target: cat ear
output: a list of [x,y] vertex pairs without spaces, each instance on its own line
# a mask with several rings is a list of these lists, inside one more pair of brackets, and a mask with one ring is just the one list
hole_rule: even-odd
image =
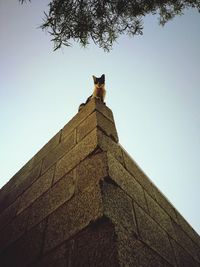
[[104,84],[105,82],[105,75],[104,73],[101,77],[101,79],[103,82]]
[[92,78],[93,76],[94,83],[96,83],[96,78],[93,74]]

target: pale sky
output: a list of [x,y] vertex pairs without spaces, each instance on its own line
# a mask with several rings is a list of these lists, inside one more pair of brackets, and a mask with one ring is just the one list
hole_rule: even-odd
[[88,48],[84,49],[76,45],[53,52],[53,45],[48,34],[37,28],[42,23],[43,11],[46,10],[47,0],[33,0],[31,4],[20,5],[17,0],[0,0],[0,122],[1,126],[0,137],[0,188],[56,133],[77,113],[78,106],[92,93],[93,84],[92,75],[99,76],[105,72],[107,94],[106,103],[113,111],[118,132],[120,143],[150,178],[192,226],[200,234],[200,214],[199,210],[200,198],[200,92],[200,15],[194,10],[187,11],[184,16],[176,18],[164,27],[159,26],[155,17],[147,17],[145,21],[144,35],[133,38],[122,36],[114,46],[111,52],[107,53],[91,44]]

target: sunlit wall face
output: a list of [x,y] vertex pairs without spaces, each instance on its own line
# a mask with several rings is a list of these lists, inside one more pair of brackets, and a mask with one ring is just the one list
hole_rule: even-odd
[[0,75],[1,79],[0,94],[1,151],[0,156],[0,186],[4,185],[46,142],[76,114],[78,107],[92,92],[93,86],[92,75],[100,76],[102,72],[106,74],[107,104],[113,111],[120,141],[123,146],[154,182],[199,233],[200,231],[200,216],[198,210],[200,184],[199,180],[200,166],[200,107],[199,103],[200,95],[200,77],[199,73],[200,65],[200,37],[199,33],[200,17],[198,13],[193,10],[187,11],[184,16],[175,18],[163,28],[159,26],[155,17],[147,17],[144,22],[144,35],[131,39],[125,36],[121,37],[115,45],[110,53],[106,53],[93,45],[83,49],[76,45],[71,48],[64,48],[56,52],[52,51],[53,45],[50,41],[50,36],[37,28],[42,22],[43,11],[48,1],[42,1],[36,0],[21,6],[17,1],[1,0],[0,7],[0,32],[1,36],[0,51]]

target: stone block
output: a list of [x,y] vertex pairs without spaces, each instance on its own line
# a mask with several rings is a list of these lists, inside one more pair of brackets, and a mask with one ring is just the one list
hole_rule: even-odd
[[193,259],[185,250],[185,249],[182,248],[177,242],[172,239],[171,241],[175,254],[177,265],[179,267],[199,267],[200,265],[200,264]]
[[174,229],[175,229],[176,236],[176,240],[180,245],[184,247],[184,248],[195,260],[199,262],[199,266],[200,264],[200,249],[196,244],[183,230],[176,222],[172,221]]
[[170,264],[165,260],[158,254],[153,250],[145,244],[142,242],[138,241],[134,243],[134,244],[132,252],[134,256],[138,261],[139,262],[138,267],[171,267],[172,265]]
[[55,166],[53,166],[45,173],[39,178],[22,194],[20,198],[19,205],[17,210],[17,214],[21,213],[23,210],[29,206],[46,191],[51,187],[55,169]]
[[75,146],[76,142],[76,134],[74,130],[73,132],[64,139],[50,152],[46,155],[43,161],[42,168],[42,173],[43,173],[51,166],[55,163],[63,156],[67,153]]
[[155,199],[156,194],[154,191],[155,186],[150,180],[144,173],[133,159],[128,154],[124,149],[122,149],[124,161],[125,168],[127,169],[142,186],[148,193],[149,194]]
[[65,243],[60,246],[59,246],[53,250],[49,253],[43,256],[38,262],[30,266],[32,267],[64,267],[68,266],[67,261],[68,263],[68,257],[67,253],[66,244]]
[[119,225],[121,227],[125,228],[126,230],[131,236],[136,234],[137,236],[137,230],[136,226],[135,215],[133,211],[132,200],[122,189],[109,178],[106,178],[105,180],[101,182],[101,188],[102,192],[103,202],[104,215],[108,217],[115,225]]
[[34,164],[38,163],[41,160],[59,144],[61,136],[61,130],[56,134],[55,135],[55,136],[50,139],[48,143],[47,143],[38,151],[34,157]]
[[158,224],[135,203],[134,204],[136,215],[136,220],[138,225],[139,233],[141,240],[147,244],[148,246],[154,250],[161,256],[169,263],[172,265],[175,265],[175,260],[173,251],[167,234]]
[[5,227],[16,215],[18,207],[20,201],[20,197],[19,197],[14,201],[16,202],[14,202],[4,210],[2,211],[4,212],[0,213],[0,232],[1,230],[1,229]]
[[100,101],[97,99],[93,99],[79,112],[66,124],[62,130],[62,139],[66,137],[68,135],[84,120],[92,113],[96,110],[97,110],[101,113],[107,118],[113,122],[114,122],[112,111],[107,107]]
[[83,229],[92,221],[94,221],[99,218],[103,216],[102,201],[99,187],[92,187],[79,194],[74,196],[71,200],[67,202],[49,216],[47,229],[46,233],[45,244],[45,252],[52,249]]
[[[19,180],[21,180],[21,177],[24,177],[30,172],[34,165],[34,158],[32,158],[9,180],[0,190],[0,205],[6,196],[6,195],[14,189]],[[1,207],[1,205],[0,206],[0,210],[2,210]]]
[[30,213],[28,221],[28,229],[31,228],[38,223],[48,216],[51,213],[64,203],[70,199],[74,195],[75,189],[74,176],[73,172],[71,172],[63,177],[61,180],[52,187],[44,194],[33,203],[30,209]]
[[124,162],[122,152],[121,146],[115,142],[110,138],[104,134],[100,129],[98,132],[98,145],[102,150],[107,152],[108,150],[123,166],[124,164]]
[[189,237],[200,247],[200,237],[190,225],[176,209],[176,211],[178,223]]
[[147,207],[145,199],[144,194],[143,188],[141,186],[134,178],[109,152],[108,154],[108,161],[109,175],[124,191],[142,207],[146,210],[147,210]]
[[118,256],[116,244],[116,239],[115,230],[113,224],[108,220],[103,218],[92,223],[87,227],[77,234],[72,238],[71,243],[73,242],[73,248],[71,253],[71,257],[70,261],[74,267],[88,266],[103,267],[115,267],[119,266]]
[[88,157],[79,164],[76,169],[76,190],[79,191],[83,191],[89,187],[99,184],[99,181],[105,177],[108,176],[107,165],[107,156],[105,152],[102,152],[95,154]]
[[83,139],[86,135],[96,127],[100,128],[107,136],[112,138],[115,142],[118,142],[118,138],[117,133],[115,126],[115,124],[99,112],[97,110],[90,115],[78,126],[77,131],[77,142],[78,142]]
[[8,224],[0,231],[0,253],[9,245],[21,237],[25,232],[27,228],[27,222],[29,215],[29,210],[26,210],[17,216]]
[[79,143],[63,157],[58,161],[56,166],[55,177],[54,181],[56,182],[57,181],[64,175],[74,168],[77,165],[92,152],[94,151],[97,146],[97,129],[95,129],[89,134]]
[[119,259],[120,263],[120,266],[125,266],[146,267],[171,267],[172,265],[170,264],[165,260],[157,253],[143,242],[142,242],[138,239],[135,237],[130,235],[124,228],[121,228],[117,230],[117,242]]
[[38,225],[29,232],[25,234],[16,242],[10,246],[1,254],[0,253],[0,258],[1,266],[8,267],[23,267],[28,266],[31,262],[35,261],[40,254],[42,250],[44,232],[45,228],[46,221],[44,221]]
[[147,200],[147,203],[150,216],[158,223],[159,223],[162,228],[173,238],[175,238],[175,233],[170,216],[166,213],[164,209],[160,207],[158,203],[150,196],[145,192],[145,196]]
[[174,207],[173,206],[170,202],[158,189],[158,188],[155,187],[154,193],[155,191],[155,196],[156,200],[163,209],[169,214],[171,218],[177,222],[177,218]]
[[19,179],[15,180],[15,184],[13,186],[12,190],[7,192],[4,197],[1,201],[0,210],[0,212],[14,202],[18,196],[22,193],[39,177],[41,169],[41,163],[40,163],[32,169],[29,173],[25,173],[24,175],[19,176]]

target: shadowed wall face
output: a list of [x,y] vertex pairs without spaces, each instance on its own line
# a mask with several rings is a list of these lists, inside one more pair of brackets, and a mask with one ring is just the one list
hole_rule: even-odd
[[118,142],[118,137],[113,117],[111,110],[100,101],[93,99],[20,170],[0,191],[0,266],[10,266],[104,266],[200,266],[200,239],[197,234],[130,157]]

